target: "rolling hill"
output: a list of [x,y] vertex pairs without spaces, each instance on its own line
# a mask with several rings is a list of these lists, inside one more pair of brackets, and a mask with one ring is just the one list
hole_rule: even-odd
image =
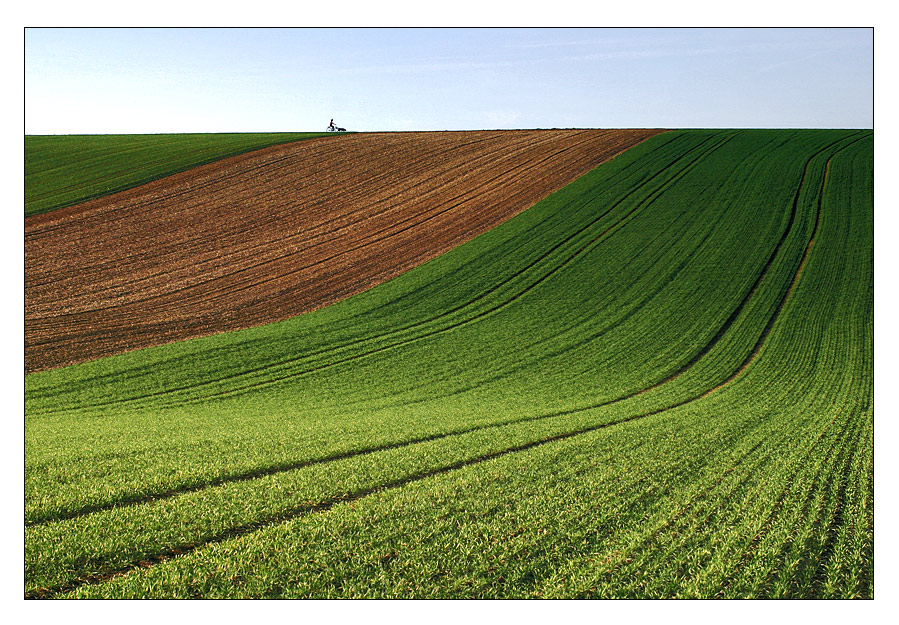
[[[578,598],[852,598],[873,596],[873,132],[861,130],[721,130],[622,133],[555,131],[348,136],[332,143],[312,139],[220,162],[114,196],[39,216],[26,225],[26,369],[55,368],[26,375],[25,581],[27,597]],[[122,330],[153,339],[124,344],[115,330],[90,325],[102,299]],[[320,257],[305,247],[298,265],[328,267],[302,281],[292,265],[294,240],[333,251]],[[231,318],[266,307],[270,311],[251,324],[191,326],[191,318]],[[363,261],[352,248],[387,235],[390,243]],[[138,226],[175,205],[164,232]],[[158,309],[135,293],[164,289]],[[374,152],[382,155],[365,170],[355,166]],[[309,205],[303,219],[290,211]]]
[[41,370],[148,346],[277,321],[333,303],[393,277],[493,227],[625,149],[659,132],[650,130],[545,131],[364,134],[308,139],[234,156],[110,196],[27,218],[25,227],[26,371]]

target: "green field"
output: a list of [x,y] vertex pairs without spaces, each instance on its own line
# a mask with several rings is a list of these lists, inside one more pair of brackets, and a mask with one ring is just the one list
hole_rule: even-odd
[[34,215],[116,192],[226,157],[277,144],[308,138],[331,135],[335,133],[225,133],[217,134],[101,135],[30,135],[25,137],[25,217]]
[[508,222],[412,271],[343,302],[281,323],[163,346],[26,376],[25,572],[26,597],[548,597],[835,597],[873,596],[873,132],[846,130],[690,130],[658,135],[569,185]]

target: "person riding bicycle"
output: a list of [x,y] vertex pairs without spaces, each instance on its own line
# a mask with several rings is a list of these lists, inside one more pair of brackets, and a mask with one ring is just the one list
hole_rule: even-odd
[[333,118],[332,118],[328,127],[328,130],[333,131],[335,131],[337,127],[336,126],[334,122]]

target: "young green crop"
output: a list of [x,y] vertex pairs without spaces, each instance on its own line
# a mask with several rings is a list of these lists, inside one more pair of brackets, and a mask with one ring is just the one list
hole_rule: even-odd
[[407,274],[340,304],[278,324],[138,352],[26,377],[26,590],[31,596],[554,597],[769,597],[872,596],[873,219],[871,133],[851,131],[684,131],[662,134],[592,172],[504,225]]
[[[147,350],[119,358],[117,362],[136,361],[153,353],[176,355],[131,373],[113,359],[30,377],[29,412],[38,415],[43,391],[36,388],[38,382],[63,380],[51,389],[53,401],[67,400],[63,414],[41,418],[34,429],[66,428],[65,454],[79,449],[71,409],[79,403],[97,404],[98,420],[87,411],[84,432],[93,451],[93,465],[73,470],[58,453],[34,468],[35,484],[82,473],[91,490],[109,501],[139,495],[125,480],[130,473],[136,486],[150,493],[216,477],[226,470],[243,473],[308,459],[307,446],[321,457],[470,427],[517,409],[508,401],[551,392],[548,405],[564,411],[611,400],[665,379],[682,367],[712,338],[751,285],[752,275],[741,282],[727,270],[729,256],[743,248],[758,272],[787,223],[785,216],[737,208],[730,223],[711,200],[704,211],[679,220],[701,234],[716,228],[718,239],[705,240],[698,259],[684,254],[683,242],[692,247],[703,241],[699,234],[668,226],[685,213],[681,199],[669,190],[667,203],[656,202],[653,212],[640,211],[646,185],[637,186],[637,200],[628,185],[620,207],[603,219],[585,205],[563,242],[532,240],[531,247],[552,246],[509,280],[492,276],[491,265],[469,261],[461,269],[484,268],[474,277],[495,282],[475,284],[469,305],[433,309],[434,298],[415,299],[403,307],[360,309],[377,324],[348,322],[310,328],[308,322],[327,315],[312,315],[243,334],[243,340],[229,334],[207,341],[226,347],[207,349],[199,342],[184,343],[167,350]],[[128,421],[106,419],[110,400],[131,392],[130,375],[142,391],[158,377],[177,388],[183,375],[185,390],[159,394],[129,412],[142,436],[127,434]],[[676,176],[728,135],[697,136],[700,149],[674,151]],[[142,450],[150,439],[171,449],[159,458],[159,474],[129,450],[135,443]],[[764,219],[779,230],[772,240],[747,238],[732,224],[737,214],[753,229]],[[633,339],[648,330],[662,336],[645,339],[647,367],[630,367],[635,358]],[[732,281],[736,288],[714,302],[705,297],[712,279]],[[319,338],[326,344],[347,346],[302,358],[303,347]],[[603,308],[605,302],[644,300],[653,295],[653,306]],[[215,398],[214,394],[261,383],[257,393]],[[691,271],[676,281],[668,267],[687,258]],[[106,474],[121,484],[112,491],[95,489],[96,479]],[[110,376],[78,376],[111,365],[125,371]],[[711,308],[713,319],[682,315],[697,306]],[[74,499],[96,498],[78,482],[71,482]],[[664,170],[650,181],[665,190],[673,175]],[[476,349],[482,366],[465,368],[466,353]],[[633,237],[620,237],[608,229],[627,218],[623,226]],[[531,327],[523,344],[507,329]],[[613,275],[589,258],[618,263]],[[524,387],[519,393],[496,393],[511,382]],[[111,425],[109,459],[104,452],[105,424]],[[89,397],[65,398],[69,390],[102,398],[98,403]],[[166,406],[172,396],[193,402],[185,406]],[[200,349],[182,359],[176,352],[187,346]],[[230,369],[236,373],[205,386],[204,375],[216,380]],[[396,298],[396,304],[419,294],[415,283],[408,295]],[[303,413],[297,415],[295,396],[304,396]],[[442,420],[415,418],[434,413],[435,402]],[[310,440],[301,433],[313,428],[323,434]],[[546,326],[541,318],[552,311],[556,323]],[[358,389],[363,399],[354,410],[352,393]],[[207,441],[199,450],[190,442],[199,435]],[[635,243],[653,254],[632,255]],[[485,345],[498,345],[487,364]],[[546,412],[522,405],[525,416]],[[582,357],[597,351],[609,362]],[[658,324],[679,314],[683,322]],[[724,162],[728,168],[740,168],[742,161]],[[570,200],[584,202],[584,192],[578,192]],[[221,469],[210,463],[210,457],[222,459]],[[47,455],[46,440],[35,460]],[[408,330],[395,331],[397,317]],[[172,462],[180,466],[177,475],[168,470]],[[235,446],[242,450],[237,463],[233,458]],[[576,293],[588,283],[596,290]],[[654,271],[656,262],[666,265],[665,271]],[[785,193],[782,203],[787,210],[791,201]],[[636,378],[626,385],[628,368]],[[54,488],[56,498],[69,488]],[[436,391],[447,396],[429,401]],[[381,387],[383,399],[371,396]],[[273,446],[271,429],[279,432]],[[399,361],[400,367],[379,365]]]
[[31,216],[133,187],[219,159],[277,144],[328,135],[332,133],[226,133],[220,134],[99,135],[30,135],[25,137],[25,217]]

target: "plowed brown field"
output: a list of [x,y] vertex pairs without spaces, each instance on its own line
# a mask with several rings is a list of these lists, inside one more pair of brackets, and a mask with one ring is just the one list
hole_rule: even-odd
[[281,145],[229,158],[117,194],[25,219],[26,372],[43,370],[157,344],[274,322],[333,303],[398,275],[503,222],[622,151],[662,131],[658,130],[538,130],[361,134]]

